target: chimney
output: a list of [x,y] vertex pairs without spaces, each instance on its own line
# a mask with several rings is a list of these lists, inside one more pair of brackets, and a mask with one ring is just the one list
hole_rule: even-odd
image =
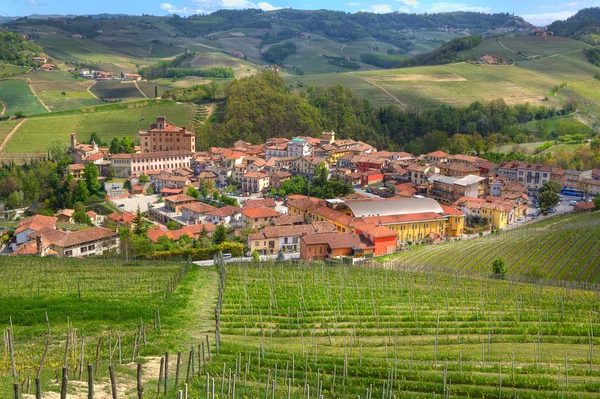
[[39,235],[37,235],[36,238],[36,252],[38,255],[42,255],[43,250],[42,237]]
[[77,143],[76,137],[76,133],[71,133],[71,151],[74,151]]

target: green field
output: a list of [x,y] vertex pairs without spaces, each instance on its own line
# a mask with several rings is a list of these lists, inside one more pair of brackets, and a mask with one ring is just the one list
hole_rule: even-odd
[[4,159],[21,159],[38,154],[44,154],[52,142],[58,138],[67,146],[71,132],[78,133],[81,141],[88,140],[92,132],[96,132],[104,143],[109,143],[113,137],[129,136],[133,139],[137,139],[139,130],[147,129],[151,123],[154,123],[157,115],[166,115],[167,120],[181,126],[191,126],[196,107],[190,104],[177,104],[171,101],[163,100],[148,100],[142,102],[117,104],[92,108],[87,108],[82,110],[31,118],[24,123],[9,143],[4,152],[0,157]]
[[10,77],[16,75],[22,74],[26,72],[31,68],[27,67],[22,67],[13,65],[5,64],[1,64],[0,67],[0,77],[4,76],[5,77]]
[[365,267],[310,265],[244,265],[227,265],[220,319],[220,342],[219,353],[198,382],[193,385],[193,395],[204,397],[206,381],[214,382],[215,396],[225,397],[233,384],[238,397],[265,398],[321,398],[515,398],[596,398],[600,383],[600,362],[593,350],[590,363],[590,342],[597,346],[599,329],[596,316],[598,309],[597,293],[516,283],[507,281]]
[[51,73],[43,72],[33,72],[28,74],[27,77],[37,94],[53,113],[54,112],[77,109],[92,106],[101,105],[102,103],[86,90],[94,81],[84,80],[77,80],[69,73],[56,71]]
[[133,82],[108,81],[110,82],[98,82],[90,88],[90,91],[95,94],[98,98],[103,99],[112,100],[133,101],[145,98]]
[[13,115],[17,112],[20,111],[26,115],[47,113],[47,111],[33,94],[26,81],[22,80],[0,80],[0,100],[5,104],[6,108],[5,113]]
[[0,122],[0,144],[1,144],[11,131],[20,121],[21,120],[11,120],[7,121],[4,121]]
[[[31,394],[35,389],[35,379],[47,338],[50,343],[40,377],[43,392],[60,392],[60,385],[56,385],[56,376],[60,375],[65,357],[69,373],[69,395],[88,386],[79,381],[87,381],[86,364],[93,364],[96,382],[95,393],[101,396],[109,390],[108,377],[109,362],[114,365],[121,397],[135,389],[135,364],[132,359],[143,364],[143,379],[148,395],[157,385],[148,383],[158,377],[159,356],[168,350],[183,349],[204,340],[204,336],[199,334],[206,328],[206,312],[214,297],[206,295],[214,291],[216,271],[191,269],[184,263],[112,262],[100,259],[92,260],[47,259],[42,262],[30,258],[6,259],[0,263],[0,271],[3,277],[0,283],[0,318],[4,331],[12,326],[14,355],[17,377],[13,379],[10,356],[4,350],[0,356],[0,398],[13,398],[12,382],[24,383],[20,392],[26,392],[26,379],[31,380]],[[174,381],[176,350],[172,354],[172,381]],[[142,333],[134,352],[134,335]],[[166,291],[169,284],[178,289]],[[157,310],[160,316],[160,329],[158,325]],[[65,356],[67,337],[69,347]]]
[[412,268],[420,270],[454,270],[463,273],[490,273],[492,261],[498,257],[505,257],[509,274],[519,278],[531,276],[543,276],[547,278],[592,283],[600,283],[600,215],[599,211],[589,214],[570,215],[551,218],[541,222],[531,224],[512,231],[459,242],[455,242],[432,246],[421,246],[394,256],[393,259],[400,261]]

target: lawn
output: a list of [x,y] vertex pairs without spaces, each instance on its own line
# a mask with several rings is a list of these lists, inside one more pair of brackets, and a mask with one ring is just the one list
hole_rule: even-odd
[[44,154],[54,139],[60,140],[67,146],[71,132],[76,132],[79,136],[81,141],[88,140],[92,132],[96,132],[104,143],[110,143],[113,137],[119,137],[128,136],[135,140],[138,138],[138,131],[146,129],[154,122],[157,115],[165,115],[168,121],[180,126],[191,126],[196,107],[190,104],[177,104],[171,101],[163,100],[148,100],[143,102],[116,104],[56,114],[50,114],[42,117],[30,118],[18,131],[9,143],[5,150],[9,158],[13,154],[19,154],[18,158],[22,160],[23,154]]
[[209,391],[220,397],[230,397],[233,390],[238,397],[275,398],[435,398],[596,398],[600,382],[600,362],[593,352],[590,364],[590,342],[597,345],[600,331],[595,316],[599,309],[596,292],[522,284],[507,281],[359,266],[291,265],[241,265],[229,264],[223,274],[224,287],[222,307],[219,314],[221,339],[218,354],[192,387],[192,397],[204,397],[209,382]]
[[47,113],[47,111],[33,94],[27,82],[23,80],[12,79],[8,80],[0,80],[0,98],[6,105],[5,113],[13,115],[17,112],[20,111],[26,115]]
[[451,242],[434,246],[421,246],[391,257],[419,270],[454,270],[464,273],[489,273],[492,261],[498,257],[505,257],[509,274],[519,277],[525,277],[539,275],[549,278],[590,283],[600,283],[600,248],[597,244],[600,240],[600,212],[554,217],[538,223],[533,223],[515,230],[459,242]]
[[99,259],[89,260],[47,259],[43,261],[24,258],[9,261],[0,260],[0,268],[3,277],[0,283],[0,319],[5,328],[12,327],[14,355],[17,376],[13,380],[10,357],[5,350],[0,357],[0,397],[12,398],[13,381],[22,384],[21,393],[28,389],[25,380],[30,379],[32,394],[35,389],[34,379],[40,363],[46,340],[50,343],[40,375],[42,392],[60,391],[60,385],[56,385],[56,376],[60,375],[63,364],[68,365],[70,393],[87,386],[82,381],[87,381],[87,363],[94,367],[97,396],[109,390],[108,377],[109,364],[114,365],[116,378],[122,397],[131,390],[135,390],[135,362],[143,364],[143,382],[148,393],[156,389],[155,383],[149,384],[158,377],[159,356],[171,350],[173,364],[170,370],[173,385],[177,350],[205,341],[202,332],[210,319],[202,309],[212,305],[216,272],[212,270],[199,270],[184,263],[132,262],[117,262]]

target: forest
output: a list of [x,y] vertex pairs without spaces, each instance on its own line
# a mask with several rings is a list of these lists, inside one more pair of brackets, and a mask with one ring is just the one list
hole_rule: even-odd
[[[402,110],[396,106],[374,107],[367,99],[359,99],[351,89],[339,85],[325,88],[310,86],[303,90],[291,90],[275,72],[264,72],[253,76],[235,80],[226,90],[226,100],[219,105],[213,123],[203,127],[198,133],[198,142],[205,148],[212,146],[229,146],[239,139],[260,144],[271,137],[291,137],[299,135],[318,136],[323,130],[335,130],[338,138],[350,138],[366,142],[379,148],[400,149],[419,154],[445,147],[452,142],[452,137],[459,133],[481,142],[480,151],[489,145],[510,142],[528,142],[533,137],[518,125],[535,120],[542,120],[567,113],[576,104],[570,104],[564,109],[559,110],[552,108],[522,104],[510,106],[500,99],[488,103],[476,102],[465,108],[458,108],[447,105],[426,111]],[[463,152],[462,145],[457,145],[456,152]]]
[[556,35],[586,42],[592,45],[600,45],[600,7],[595,7],[593,8],[586,8],[581,10],[569,18],[563,21],[556,21],[549,25],[547,29]]
[[23,66],[32,64],[32,58],[42,52],[42,48],[38,45],[27,40],[21,35],[6,31],[2,31],[0,34],[0,61]]
[[196,53],[191,52],[187,52],[176,57],[172,60],[159,61],[151,66],[140,68],[138,72],[145,79],[149,80],[161,78],[179,78],[187,76],[194,76],[218,78],[234,78],[234,73],[232,69],[228,67],[217,67],[201,68],[183,67],[195,57]]

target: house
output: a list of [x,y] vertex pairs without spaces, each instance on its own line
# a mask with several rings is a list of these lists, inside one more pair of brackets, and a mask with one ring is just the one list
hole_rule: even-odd
[[321,260],[329,258],[336,258],[345,256],[356,257],[364,256],[365,253],[373,253],[375,247],[367,240],[362,240],[358,234],[347,232],[345,233],[327,233],[307,235],[303,236],[300,241],[300,258],[304,260]]
[[274,210],[276,209],[276,203],[274,199],[272,198],[266,198],[262,199],[249,199],[244,202],[243,210],[265,207]]
[[397,233],[394,231],[380,224],[366,224],[361,226],[357,226],[355,231],[357,234],[361,234],[374,244],[374,256],[386,255],[395,252],[397,249]]
[[291,171],[295,174],[307,178],[310,182],[314,176],[315,170],[317,166],[323,162],[329,169],[329,165],[326,158],[319,157],[314,155],[300,157],[292,163],[292,167]]
[[182,216],[187,223],[192,225],[202,223],[205,221],[208,212],[215,210],[216,208],[210,205],[199,202],[192,202],[181,206]]
[[431,164],[444,163],[448,162],[450,155],[442,151],[438,150],[425,155],[424,156],[423,158],[425,162]]
[[252,251],[256,250],[259,254],[263,255],[274,254],[281,250],[285,252],[297,252],[300,248],[300,238],[305,235],[310,234],[317,234],[336,231],[335,225],[330,222],[315,222],[310,224],[277,226],[266,226],[259,232],[248,235],[248,248]]
[[115,169],[117,177],[139,176],[154,171],[169,171],[180,168],[190,167],[194,153],[189,151],[180,151],[147,152],[131,154],[115,154],[110,157],[111,163]]
[[140,81],[142,80],[142,76],[138,74],[136,74],[121,72],[121,78],[126,81]]
[[68,170],[68,173],[73,176],[73,178],[77,180],[85,178],[84,177],[84,173],[85,165],[81,164],[71,164],[67,166]]
[[38,63],[46,64],[47,62],[47,58],[45,57],[36,56],[38,57],[33,57],[32,61]]
[[429,177],[440,172],[439,168],[429,165],[425,165],[418,163],[414,163],[409,165],[407,169],[407,173],[410,181],[418,186],[423,185],[427,183]]
[[595,205],[593,201],[589,201],[587,202],[581,202],[575,205],[574,204],[573,211],[576,212],[580,212],[591,211],[595,210]]
[[271,188],[279,189],[285,181],[292,177],[292,173],[285,171],[274,172],[270,177],[270,181],[269,184]]
[[247,209],[241,211],[242,219],[243,224],[245,228],[255,229],[270,224],[271,219],[280,215],[275,211],[269,208],[260,207],[258,208]]
[[152,124],[148,130],[139,132],[140,144],[142,152],[184,151],[195,152],[195,133],[188,130],[185,126],[180,128],[171,123],[168,123],[165,116],[156,116],[156,123]]
[[480,198],[464,197],[457,200],[454,204],[457,207],[466,215],[473,214],[478,215],[489,220],[492,229],[503,229],[510,224],[514,223],[519,216],[522,216],[522,211],[516,203],[499,197],[490,197],[484,199]]
[[51,243],[46,239],[40,236],[38,236],[21,245],[14,250],[11,254],[11,256],[30,256],[49,257],[47,256],[57,257],[58,253],[51,248]]
[[190,180],[186,177],[174,175],[173,173],[167,172],[165,171],[153,176],[153,180],[152,184],[154,187],[154,191],[162,193],[164,189],[177,190],[175,191],[165,191],[165,193],[175,194],[174,193],[180,194],[183,193],[183,189],[190,184]]
[[53,71],[57,69],[57,68],[55,64],[45,63],[39,67],[40,70],[45,71]]
[[78,164],[96,163],[99,160],[103,160],[104,155],[98,146],[93,140],[90,144],[80,143],[77,142],[77,137],[76,133],[70,133],[70,146],[68,150],[70,156],[73,163]]
[[481,55],[478,59],[478,62],[493,65],[508,65],[508,64],[507,60],[503,57],[486,54]]
[[441,175],[453,177],[462,177],[470,175],[480,175],[480,168],[471,164],[460,162],[456,162],[452,161],[444,164],[440,164],[436,165],[439,169]]
[[244,174],[242,178],[241,187],[242,191],[254,193],[262,192],[269,187],[269,177],[267,174],[260,172],[249,172]]
[[313,146],[309,142],[310,137],[295,137],[287,143],[287,157],[296,157],[307,156],[311,154],[313,150]]
[[105,220],[113,222],[118,226],[125,227],[133,230],[133,225],[136,217],[137,216],[129,212],[124,211],[122,214],[112,213],[106,216]]
[[242,52],[230,50],[228,53],[230,55],[237,58],[244,59],[245,59],[245,55]]
[[83,35],[79,34],[74,34],[73,33],[72,38],[79,39],[83,39]]
[[57,223],[72,223],[73,219],[73,215],[75,211],[72,209],[64,209],[60,210],[54,215],[57,219]]
[[372,185],[377,184],[382,182],[384,178],[384,176],[380,171],[376,170],[370,170],[372,171],[363,172],[361,178],[361,185],[364,186]]
[[598,180],[591,178],[582,178],[579,182],[579,189],[581,190],[588,195],[593,196],[595,196],[600,195],[600,180]]
[[96,255],[101,255],[112,251],[119,252],[119,233],[102,227],[93,227],[88,229],[70,232],[62,231],[47,227],[31,235],[34,240],[39,236],[46,240],[50,243],[50,247],[55,251],[60,258],[73,257],[80,257]]
[[56,224],[58,220],[56,217],[52,217],[40,215],[35,215],[20,220],[14,233],[15,239],[15,246],[11,249],[15,250],[17,245],[23,244],[29,241],[28,236],[44,228],[55,228]]
[[196,199],[190,196],[182,194],[178,194],[180,195],[176,195],[164,197],[165,209],[169,212],[177,213],[181,213],[182,206],[184,205],[193,203],[197,201]]
[[224,223],[230,225],[233,229],[238,228],[242,226],[242,222],[241,209],[234,206],[228,205],[223,207],[215,209],[206,213],[206,222],[211,222],[215,224]]
[[89,218],[91,222],[95,224],[100,222],[101,221],[101,217],[95,212],[90,210],[85,213]]

